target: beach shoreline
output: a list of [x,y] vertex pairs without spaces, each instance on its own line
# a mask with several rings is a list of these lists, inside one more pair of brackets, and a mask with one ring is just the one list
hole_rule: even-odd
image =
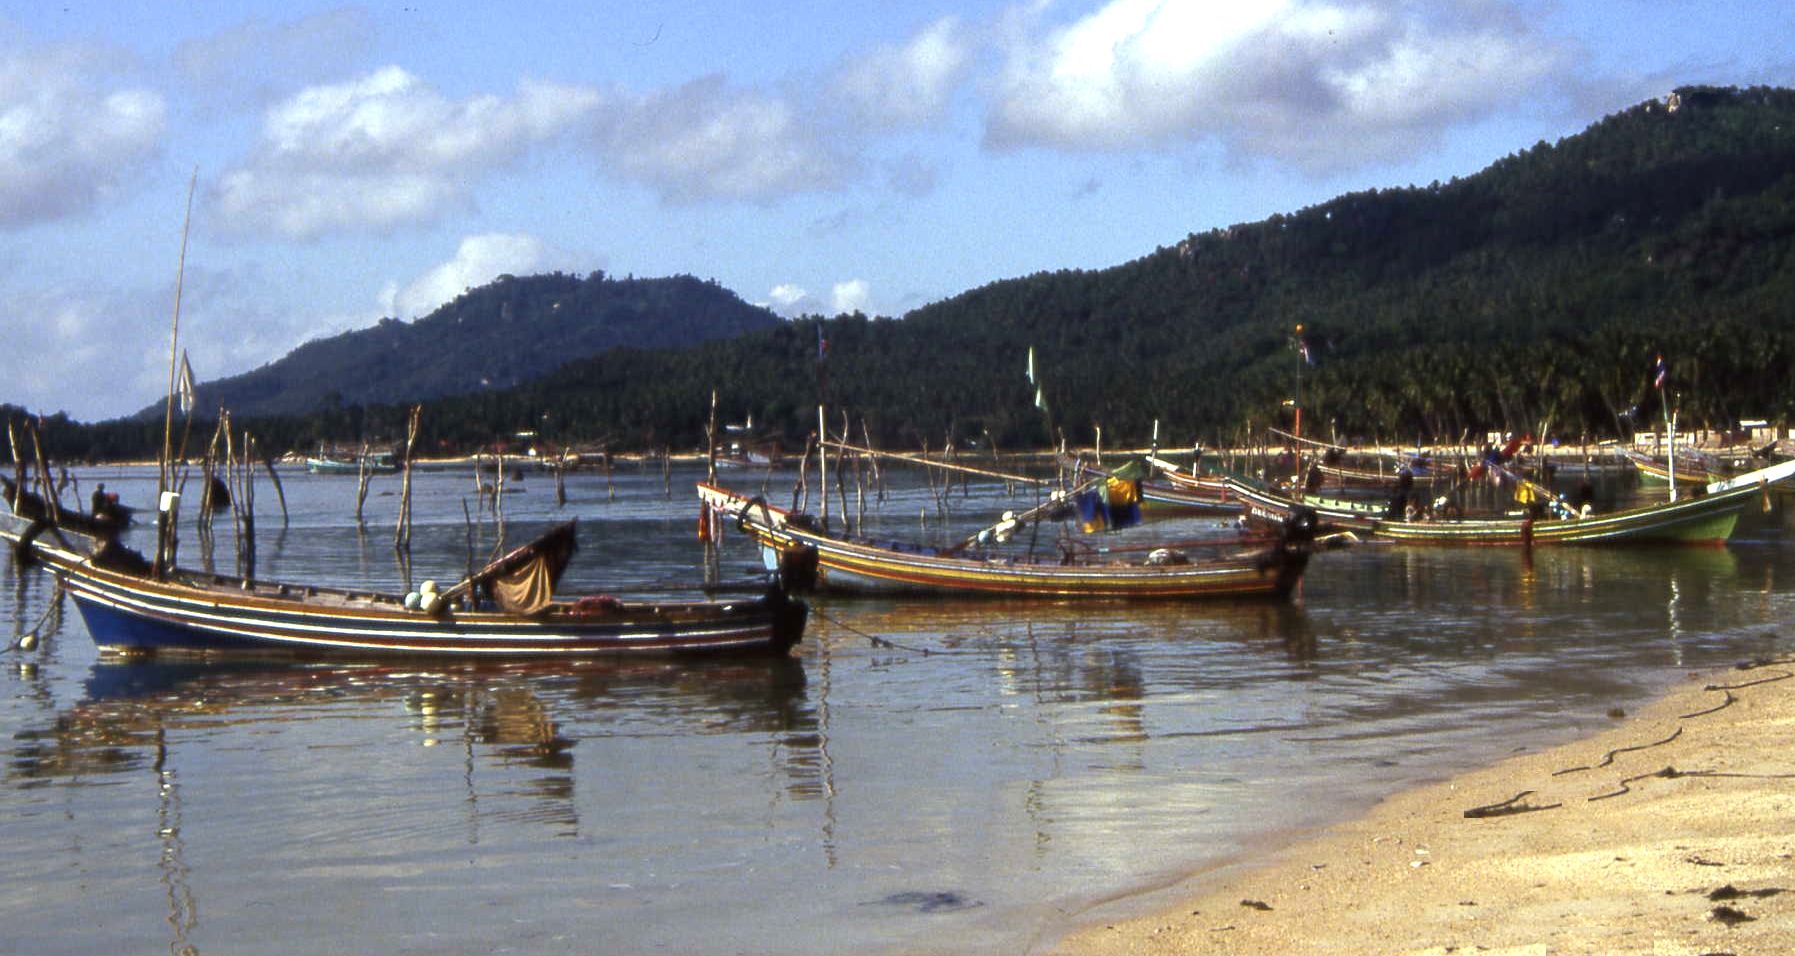
[[1085,922],[1043,951],[1060,956],[1170,956],[1174,954],[1522,954],[1731,954],[1795,952],[1795,678],[1795,660],[1775,660],[1690,675],[1657,700],[1591,737],[1537,751],[1523,750],[1497,764],[1390,796],[1357,819],[1216,864],[1174,885],[1147,891],[1146,898],[1171,901],[1145,916]]

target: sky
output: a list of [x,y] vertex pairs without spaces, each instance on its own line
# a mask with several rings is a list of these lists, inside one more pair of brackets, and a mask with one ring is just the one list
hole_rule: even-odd
[[208,4],[58,0],[0,10],[0,401],[90,422],[131,414],[166,394],[173,340],[202,382],[254,370],[309,340],[396,319],[409,321],[502,274],[695,275],[786,316],[860,313],[891,317],[993,282],[1050,270],[1111,268],[1200,233],[1317,205],[1343,193],[1451,181],[1536,144],[1574,135],[1605,116],[1690,84],[1795,86],[1795,4],[1780,0],[913,0],[905,3],[679,0],[336,5],[289,0]]

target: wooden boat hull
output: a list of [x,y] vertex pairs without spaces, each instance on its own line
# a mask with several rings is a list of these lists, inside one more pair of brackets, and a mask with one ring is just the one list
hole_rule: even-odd
[[[731,602],[695,601],[636,603],[611,600],[554,604],[541,613],[526,615],[484,610],[431,613],[409,609],[400,595],[255,581],[178,570],[161,579],[97,567],[90,548],[67,544],[70,535],[53,533],[26,539],[29,556],[56,575],[76,604],[94,642],[103,649],[126,653],[258,652],[313,657],[565,658],[649,654],[785,654],[801,638],[809,609],[777,588],[763,597]],[[0,525],[0,536],[20,542],[17,523]]]
[[1241,503],[1231,492],[1222,477],[1217,475],[1192,475],[1180,472],[1161,470],[1153,479],[1140,483],[1142,500],[1151,505],[1209,512],[1234,511],[1239,509]]
[[1296,507],[1311,507],[1324,528],[1332,527],[1397,543],[1466,545],[1523,546],[1559,544],[1586,545],[1649,543],[1721,545],[1731,536],[1740,514],[1777,484],[1795,477],[1795,464],[1788,463],[1707,486],[1704,492],[1669,502],[1580,518],[1502,518],[1417,521],[1386,519],[1379,504],[1306,498],[1300,503],[1245,482],[1232,481],[1234,490],[1245,504],[1247,518],[1259,523],[1280,521]]
[[1231,558],[1181,564],[1072,564],[1038,563],[944,554],[921,548],[905,548],[843,540],[805,527],[801,516],[701,483],[698,494],[708,507],[737,521],[761,546],[769,565],[781,565],[796,588],[802,578],[819,590],[866,594],[1139,599],[1287,598],[1305,571],[1309,555],[1306,544],[1281,543],[1256,552]]
[[[1623,454],[1634,469],[1643,484],[1669,485],[1672,479],[1669,463],[1640,452],[1628,450]],[[1679,462],[1675,476],[1675,482],[1680,487],[1694,487],[1721,480],[1726,476],[1715,474],[1693,462]]]

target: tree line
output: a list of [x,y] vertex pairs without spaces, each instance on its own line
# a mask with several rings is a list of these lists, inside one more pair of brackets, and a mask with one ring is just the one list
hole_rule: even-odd
[[[799,449],[816,427],[816,406],[827,405],[831,430],[846,416],[857,436],[894,448],[983,440],[1009,449],[1095,441],[1144,442],[1156,423],[1170,444],[1228,442],[1250,425],[1289,428],[1300,405],[1306,431],[1353,440],[1443,441],[1496,430],[1610,438],[1650,425],[1670,401],[1689,425],[1727,428],[1746,418],[1795,419],[1787,372],[1795,347],[1795,92],[1781,89],[1688,88],[1608,117],[1578,135],[1520,150],[1472,176],[1418,187],[1360,192],[1256,223],[1200,232],[1114,268],[1052,272],[998,281],[892,319],[853,315],[803,317],[680,348],[615,347],[507,388],[430,398],[420,445],[426,451],[469,451],[527,430],[546,443],[624,451],[702,448],[714,393],[725,421],[754,420],[761,440]],[[336,401],[293,414],[235,417],[266,447],[307,448],[322,442],[399,436],[409,403]],[[139,458],[160,445],[160,418],[90,424],[47,420],[42,433],[62,458]],[[1670,370],[1662,388],[1652,382],[1660,356]],[[1037,380],[1025,375],[1032,348]]]

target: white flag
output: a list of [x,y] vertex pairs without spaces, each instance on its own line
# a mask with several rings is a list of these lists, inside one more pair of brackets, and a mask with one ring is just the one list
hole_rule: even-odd
[[176,388],[176,392],[182,415],[191,415],[195,399],[193,373],[185,350],[183,350],[180,369]]

